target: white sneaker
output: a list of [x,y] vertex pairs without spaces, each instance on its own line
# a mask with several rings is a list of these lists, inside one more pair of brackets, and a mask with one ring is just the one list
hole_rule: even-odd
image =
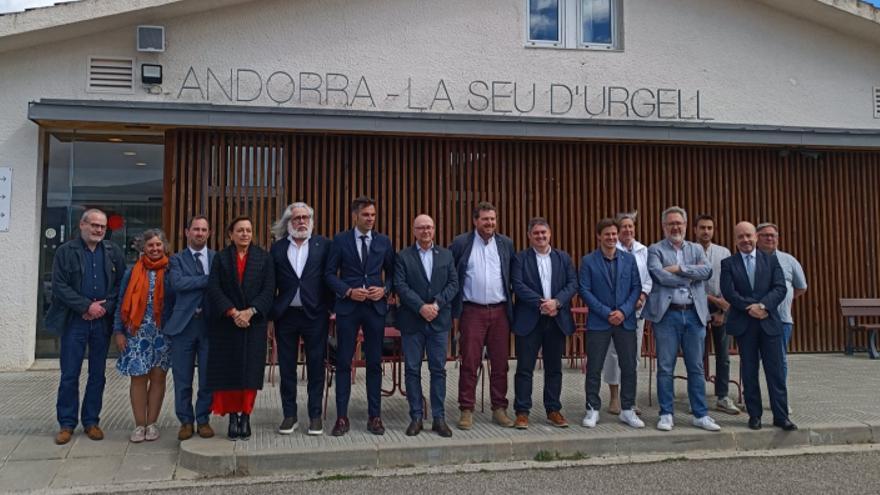
[[618,417],[620,421],[634,428],[643,428],[645,425],[643,421],[639,418],[634,409],[630,409],[626,410],[622,410]]
[[672,414],[661,414],[658,421],[656,428],[661,431],[671,431],[674,426],[674,422]]
[[719,411],[727,413],[727,414],[736,415],[740,414],[740,409],[738,408],[730,397],[719,397],[716,402],[716,409]]
[[130,441],[133,443],[142,443],[145,439],[145,426],[137,426],[132,432],[130,436]]
[[145,431],[144,439],[147,441],[153,441],[157,440],[160,436],[159,430],[155,423],[146,426]]
[[593,428],[597,425],[599,418],[599,412],[595,410],[589,409],[587,412],[582,421],[581,426],[589,428]]
[[709,416],[707,415],[700,418],[693,417],[692,424],[697,427],[709,431],[720,431],[721,427],[715,423],[715,421]]

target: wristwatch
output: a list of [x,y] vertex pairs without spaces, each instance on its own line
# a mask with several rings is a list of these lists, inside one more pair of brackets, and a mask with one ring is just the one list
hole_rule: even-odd
[[759,303],[758,306],[761,310],[766,310],[766,306],[762,303]]
[[257,315],[258,312],[256,307],[253,306],[249,308],[254,316]]

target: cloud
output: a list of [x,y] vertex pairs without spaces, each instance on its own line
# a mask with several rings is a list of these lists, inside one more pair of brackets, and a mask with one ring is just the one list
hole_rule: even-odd
[[29,8],[32,8],[48,6],[58,2],[58,0],[0,0],[0,13],[19,12]]

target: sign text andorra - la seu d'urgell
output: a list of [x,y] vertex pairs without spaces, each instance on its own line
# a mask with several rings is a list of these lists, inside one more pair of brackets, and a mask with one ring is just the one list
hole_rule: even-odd
[[363,75],[352,75],[336,72],[289,72],[281,70],[263,72],[248,68],[197,68],[190,65],[175,94],[176,100],[197,101],[221,104],[258,103],[294,106],[319,106],[360,110],[452,112],[504,115],[524,115],[608,119],[618,118],[709,121],[714,119],[706,115],[700,90],[662,87],[636,87],[548,82],[540,83],[512,80],[475,79],[466,81],[404,77],[392,87],[380,87]]

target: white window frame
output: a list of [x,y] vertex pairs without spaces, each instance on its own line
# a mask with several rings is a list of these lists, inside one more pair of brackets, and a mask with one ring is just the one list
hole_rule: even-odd
[[523,0],[524,12],[524,27],[525,47],[532,48],[576,49],[598,51],[623,51],[623,0],[611,0],[611,20],[612,44],[588,43],[583,42],[582,0],[558,0],[559,17],[558,21],[559,31],[559,41],[530,40],[530,0]]

